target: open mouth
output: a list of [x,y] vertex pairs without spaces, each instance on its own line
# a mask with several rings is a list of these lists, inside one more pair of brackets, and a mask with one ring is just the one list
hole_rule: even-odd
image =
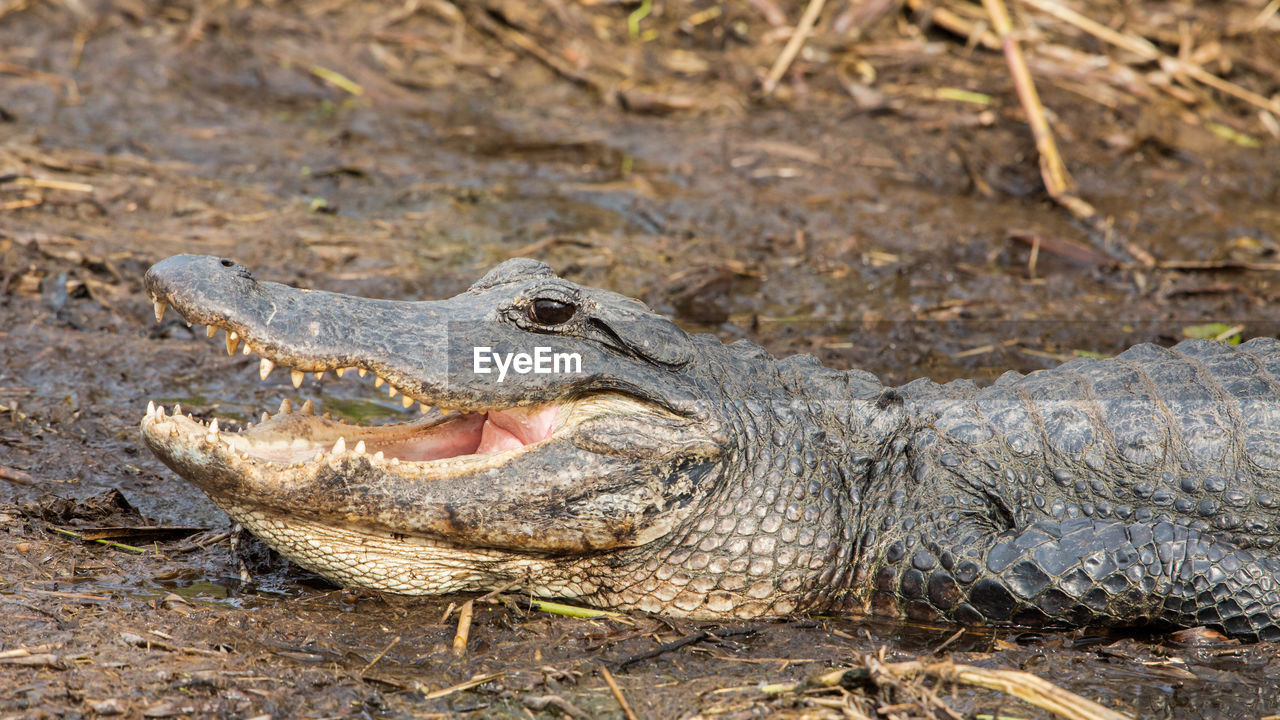
[[[283,369],[296,389],[308,375],[359,373],[407,408],[420,403],[423,413],[407,421],[370,424],[320,415],[309,400],[296,409],[289,401],[252,423],[202,419],[151,403],[140,424],[144,441],[163,463],[203,490],[232,517],[292,559],[339,581],[407,591],[402,581],[423,561],[445,579],[409,583],[415,593],[472,585],[477,575],[457,557],[481,563],[477,548],[524,561],[537,554],[581,554],[645,544],[668,532],[686,517],[702,485],[715,470],[723,443],[715,424],[690,412],[692,392],[652,393],[647,388],[670,379],[666,366],[645,358],[653,338],[607,351],[622,341],[616,330],[591,330],[601,337],[542,333],[522,327],[530,315],[511,315],[522,292],[507,282],[438,301],[407,302],[364,298],[255,281],[247,269],[221,257],[175,256],[152,267],[145,282],[158,322],[171,305],[190,326],[205,325],[209,339],[223,333],[228,354],[257,355],[261,379]],[[546,348],[572,355],[579,351],[618,366],[610,371],[539,370],[536,358]],[[514,374],[507,382],[477,365],[482,350],[506,359]]]
[[[601,414],[621,412],[643,406],[639,401],[616,393],[600,393],[535,405],[474,410],[454,410],[434,407],[431,399],[417,397],[375,374],[375,387],[386,387],[391,397],[401,397],[405,409],[419,402],[424,414],[415,420],[379,425],[360,425],[317,413],[309,399],[297,410],[286,398],[275,414],[263,412],[260,421],[232,430],[234,424],[216,419],[206,422],[175,406],[169,411],[151,401],[141,425],[145,434],[171,447],[182,446],[193,452],[221,456],[228,465],[264,465],[269,468],[332,463],[351,456],[362,456],[375,465],[411,465],[423,475],[453,474],[496,465],[543,444],[574,425]],[[261,354],[259,376],[265,381],[282,362],[268,358],[255,343],[232,330],[209,324],[207,335],[211,338],[225,331],[227,353]],[[293,386],[298,388],[308,372],[320,380],[328,370],[288,368]],[[362,377],[371,372],[362,366],[331,368],[339,377],[354,369]],[[162,318],[167,304],[154,299],[157,319]]]
[[309,402],[296,412],[286,398],[276,415],[263,414],[261,423],[251,423],[238,432],[222,428],[216,418],[206,423],[175,406],[171,413],[151,402],[143,422],[144,430],[156,436],[182,440],[188,447],[196,445],[234,455],[242,461],[284,466],[323,462],[350,454],[369,457],[374,462],[395,465],[405,462],[446,467],[515,453],[549,439],[563,424],[565,406],[555,405],[445,415],[437,413],[413,421],[379,426],[362,426],[314,414]]

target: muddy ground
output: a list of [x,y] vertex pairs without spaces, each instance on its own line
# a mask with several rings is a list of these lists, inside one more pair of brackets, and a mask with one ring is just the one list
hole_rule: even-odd
[[[828,365],[871,369],[887,379],[978,377],[1050,366],[1078,352],[1110,354],[1136,342],[1172,343],[1205,323],[1227,338],[1277,334],[1280,144],[1258,108],[1133,63],[1146,88],[1117,89],[1065,61],[1040,61],[1041,91],[1081,194],[1111,221],[1111,233],[1092,232],[1045,196],[1030,136],[1002,58],[889,3],[881,14],[847,15],[876,3],[834,4],[772,97],[758,90],[802,5],[687,3],[644,5],[596,3],[161,2],[0,2],[0,713],[0,717],[623,717],[599,669],[608,666],[638,717],[946,717],[909,687],[860,685],[837,691],[770,694],[761,684],[790,682],[864,659],[941,658],[995,668],[1024,669],[1137,718],[1262,717],[1280,711],[1277,645],[1186,646],[1164,634],[966,632],[827,618],[722,626],[639,616],[589,621],[524,610],[519,601],[478,605],[465,656],[452,654],[455,597],[421,600],[343,592],[251,545],[246,554],[260,585],[244,589],[224,538],[226,517],[141,448],[135,428],[149,398],[242,419],[304,397],[343,415],[377,420],[400,412],[353,381],[259,382],[251,358],[230,357],[170,315],[158,326],[138,284],[150,263],[181,251],[234,256],[271,280],[373,296],[408,298],[452,295],[507,256],[540,257],[571,279],[637,296],[689,328],[757,342],[776,354],[815,353]],[[1189,56],[1217,41],[1204,66],[1266,97],[1280,92],[1280,27],[1259,2],[1194,5],[1137,2],[1098,18]],[[1045,712],[991,691],[939,686],[936,693],[959,717],[1048,717]],[[121,539],[144,552],[77,541],[53,530],[148,524],[201,528]],[[1036,38],[1104,58],[1104,45],[1041,19]],[[707,631],[710,636],[647,659],[662,644]]]

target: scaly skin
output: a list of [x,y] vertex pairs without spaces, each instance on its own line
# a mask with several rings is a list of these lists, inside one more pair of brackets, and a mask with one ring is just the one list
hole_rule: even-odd
[[1186,341],[1171,349],[1141,344],[1110,360],[1081,359],[1024,377],[1011,373],[982,391],[965,382],[941,386],[920,380],[901,389],[915,419],[901,472],[890,472],[872,512],[880,516],[872,606],[875,611],[981,623],[1125,625],[1156,621],[1176,626],[1209,625],[1249,639],[1280,637],[1280,558],[1274,553],[1280,517],[1280,342],[1257,338],[1236,348],[1206,341]]
[[[513,407],[541,407],[618,393],[632,400],[513,456],[482,456],[464,471],[384,463],[351,451],[279,468],[234,458],[192,422],[147,415],[143,437],[160,457],[284,555],[343,584],[416,594],[487,589],[514,581],[533,594],[576,598],[595,605],[705,618],[844,612],[976,624],[1037,626],[1210,625],[1243,639],[1280,639],[1280,524],[1280,342],[1260,338],[1235,348],[1193,340],[1168,349],[1143,344],[1111,360],[1082,359],[1023,377],[1011,372],[984,390],[964,381],[941,385],[925,380],[889,389],[865,372],[824,369],[808,356],[776,360],[748,342],[725,346],[709,336],[690,337],[634,301],[567,282],[532,260],[509,261],[457,298],[433,303],[392,303],[293,290],[257,280],[230,261],[184,256],[159,263],[148,275],[148,292],[193,321],[232,329],[275,363],[311,371],[350,366],[369,368],[418,400],[483,413]],[[439,375],[443,352],[465,352],[469,345],[537,342],[583,353],[587,373],[570,378]],[[531,300],[551,292],[570,295],[578,314],[566,325],[536,326],[527,320]],[[333,439],[341,431],[290,415],[251,431]],[[464,344],[451,344],[438,323],[462,319]]]

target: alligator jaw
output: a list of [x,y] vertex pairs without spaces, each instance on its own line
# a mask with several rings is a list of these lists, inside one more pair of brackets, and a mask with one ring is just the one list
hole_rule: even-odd
[[[148,273],[146,286],[159,318],[171,306],[188,321],[228,332],[227,350],[263,353],[262,376],[279,365],[290,369],[296,386],[303,372],[370,370],[413,401],[443,409],[408,422],[376,426],[353,425],[282,404],[282,411],[240,431],[151,405],[141,423],[143,439],[159,458],[287,557],[338,582],[400,592],[426,593],[483,587],[494,578],[511,578],[497,566],[528,570],[538,558],[571,556],[637,547],[667,534],[687,516],[704,477],[722,451],[712,424],[671,410],[680,399],[644,397],[626,392],[633,384],[617,374],[497,384],[492,379],[443,375],[441,327],[460,315],[467,323],[461,333],[468,342],[558,341],[524,332],[491,311],[492,306],[516,302],[531,284],[510,283],[443,301],[401,303],[306,291],[254,280],[242,267],[218,259],[184,256],[161,262]],[[403,586],[398,568],[408,562],[434,567],[426,581]],[[356,558],[382,557],[358,573],[349,570]],[[642,373],[655,373],[653,364],[624,358]],[[567,593],[544,583],[528,587],[536,592]],[[317,536],[329,537],[317,558]],[[579,337],[562,341],[593,349]],[[396,545],[379,555],[374,545]]]
[[[399,468],[402,474],[428,480],[499,467],[514,456],[531,450],[565,426],[563,409],[572,405],[461,414],[380,426],[359,426],[304,412],[292,413],[286,401],[275,418],[265,413],[263,423],[237,432],[221,429],[216,418],[207,424],[175,407],[172,414],[150,402],[142,425],[144,433],[159,445],[186,449],[218,460],[240,472],[334,466],[348,457],[362,458],[378,469]],[[511,427],[515,432],[504,430],[500,425]]]

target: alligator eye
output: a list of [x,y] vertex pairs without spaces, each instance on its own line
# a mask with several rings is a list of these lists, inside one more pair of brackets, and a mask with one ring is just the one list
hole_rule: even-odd
[[534,300],[528,308],[528,316],[533,322],[547,326],[561,325],[569,321],[575,315],[576,307],[572,304],[556,300],[543,298]]

